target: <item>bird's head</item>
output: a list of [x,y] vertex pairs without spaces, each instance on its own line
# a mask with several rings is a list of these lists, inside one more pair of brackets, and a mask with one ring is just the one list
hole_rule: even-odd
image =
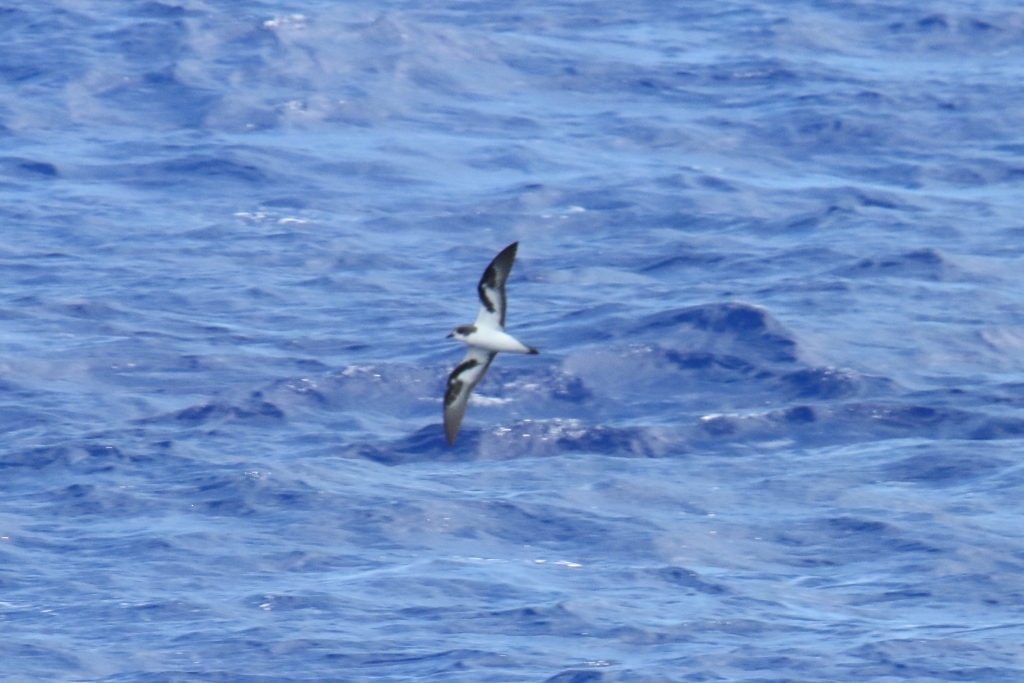
[[460,341],[466,341],[469,336],[478,330],[474,325],[467,325],[463,326],[460,326],[454,329],[446,338],[453,338]]

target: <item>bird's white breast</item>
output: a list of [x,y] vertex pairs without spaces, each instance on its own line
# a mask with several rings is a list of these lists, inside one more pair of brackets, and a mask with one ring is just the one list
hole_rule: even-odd
[[485,349],[491,351],[502,351],[509,352],[528,353],[530,349],[512,337],[501,330],[483,328],[485,329],[479,329],[463,339],[467,344]]

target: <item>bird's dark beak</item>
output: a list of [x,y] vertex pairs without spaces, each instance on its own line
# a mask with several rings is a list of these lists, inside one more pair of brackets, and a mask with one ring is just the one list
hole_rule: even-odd
[[446,338],[452,338],[454,336],[454,332],[447,334]]

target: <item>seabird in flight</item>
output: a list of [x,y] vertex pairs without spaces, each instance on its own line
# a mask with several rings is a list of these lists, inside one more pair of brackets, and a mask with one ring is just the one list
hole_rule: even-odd
[[497,255],[485,270],[477,288],[481,304],[475,324],[458,327],[447,336],[467,343],[467,354],[449,376],[444,399],[444,427],[449,446],[453,445],[465,413],[471,391],[483,377],[498,351],[532,354],[538,354],[536,349],[526,346],[504,332],[506,309],[505,284],[516,256],[518,241],[508,246]]

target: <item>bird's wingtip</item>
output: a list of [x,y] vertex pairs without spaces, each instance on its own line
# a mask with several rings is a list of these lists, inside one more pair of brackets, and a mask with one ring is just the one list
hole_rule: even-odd
[[530,355],[538,355],[539,351],[537,349],[530,347],[528,353]]
[[458,426],[453,427],[446,419],[444,427],[445,435],[449,447],[452,447],[454,444],[459,430]]

